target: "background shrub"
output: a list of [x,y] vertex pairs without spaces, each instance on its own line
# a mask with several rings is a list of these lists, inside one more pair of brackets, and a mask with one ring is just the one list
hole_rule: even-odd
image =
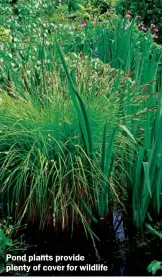
[[136,17],[134,16],[139,16],[141,17],[141,21],[148,27],[152,26],[151,25],[151,24],[155,24],[159,30],[158,35],[157,41],[160,43],[162,43],[162,33],[161,35],[162,27],[162,0],[147,0],[143,1],[131,0],[120,0],[117,7],[118,11],[119,12],[123,15],[127,12],[125,11],[129,11],[131,12],[131,16]]

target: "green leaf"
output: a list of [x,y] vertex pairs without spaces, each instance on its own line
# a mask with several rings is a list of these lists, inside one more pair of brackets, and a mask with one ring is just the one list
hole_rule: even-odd
[[2,229],[0,227],[0,242],[4,237],[4,233]]
[[110,136],[110,137],[107,149],[106,148],[106,137],[107,127],[107,123],[106,123],[104,128],[103,137],[102,149],[101,162],[101,169],[103,173],[104,177],[103,177],[101,194],[100,199],[100,217],[104,217],[108,200],[106,197],[107,188],[109,175],[110,173],[111,162],[113,150],[113,147],[115,136],[118,130],[118,127],[114,128]]
[[90,209],[87,205],[85,201],[81,198],[80,197],[78,198],[83,207],[85,211],[93,222],[96,223],[100,222],[93,216],[93,215]]
[[75,88],[69,71],[63,54],[61,49],[59,45],[57,43],[57,46],[61,61],[67,77],[71,95],[76,111],[78,115],[79,120],[85,143],[87,153],[91,158],[92,156],[93,149],[92,140],[92,135],[88,117],[86,109],[84,104],[81,98]]
[[5,242],[6,246],[12,246],[13,244],[11,239],[7,237],[5,237]]
[[152,197],[151,189],[150,174],[149,167],[149,163],[147,162],[143,162],[144,171],[145,179],[149,194],[150,194],[150,197]]
[[125,125],[120,125],[120,128],[125,131],[128,136],[132,139],[135,144],[137,144],[137,142],[134,137],[133,135],[128,129]]
[[151,262],[147,269],[149,271],[147,272],[152,272],[153,275],[155,275],[157,271],[161,269],[162,267],[160,262],[155,260]]
[[151,225],[147,224],[145,224],[148,230],[153,233],[153,234],[157,236],[161,239],[162,239],[162,233],[160,233],[154,229]]

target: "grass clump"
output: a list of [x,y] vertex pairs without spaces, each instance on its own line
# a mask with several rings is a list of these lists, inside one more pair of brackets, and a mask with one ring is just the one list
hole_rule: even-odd
[[[96,60],[91,61],[89,58],[82,59],[72,55],[66,60],[72,73],[75,68],[76,62],[78,66],[74,76],[76,77],[75,82],[82,81],[82,86],[79,88],[82,100],[81,103],[74,106],[72,101],[75,96],[71,99],[68,91],[68,83],[63,81],[63,76],[60,70],[53,72],[52,79],[50,71],[46,86],[46,91],[49,87],[48,95],[50,102],[46,102],[46,95],[41,101],[41,107],[37,97],[36,99],[28,92],[24,93],[22,98],[16,91],[10,96],[6,93],[2,91],[1,98],[0,120],[1,124],[0,140],[1,156],[1,177],[2,185],[1,194],[8,204],[8,208],[10,215],[14,213],[16,218],[21,218],[26,216],[30,221],[38,220],[41,227],[46,223],[62,224],[62,227],[68,226],[72,219],[73,213],[77,221],[78,211],[87,218],[96,221],[105,214],[105,209],[100,212],[101,204],[107,204],[107,197],[101,198],[102,189],[104,189],[103,193],[108,194],[107,190],[106,181],[111,177],[109,172],[104,169],[104,158],[107,147],[106,129],[104,133],[104,142],[102,138],[103,134],[104,124],[107,120],[108,126],[108,138],[116,126],[124,123],[120,104],[117,100],[119,93],[114,95],[114,77],[119,75],[117,71],[113,71],[108,65],[104,67],[103,63]],[[111,167],[111,159],[116,160],[115,151],[117,148],[117,141],[123,150],[127,145],[131,145],[131,140],[127,139],[126,135],[119,133],[115,141],[111,140],[114,147],[109,155],[109,164]],[[118,192],[114,185],[112,177],[109,185],[111,192],[110,196],[118,198]],[[96,79],[98,79],[98,88],[102,88],[106,92],[96,94],[93,85]],[[89,144],[85,134],[88,133],[93,143],[93,149]],[[89,121],[89,132],[84,127],[82,121]],[[89,75],[89,82],[84,83],[87,71],[91,71],[91,75]],[[124,85],[127,87],[126,77],[123,76],[124,84],[121,80],[121,89]],[[77,112],[81,106],[84,107],[84,111]],[[86,110],[87,120],[85,120],[84,114]],[[103,167],[100,165],[101,160]],[[54,84],[53,88],[50,84]]]

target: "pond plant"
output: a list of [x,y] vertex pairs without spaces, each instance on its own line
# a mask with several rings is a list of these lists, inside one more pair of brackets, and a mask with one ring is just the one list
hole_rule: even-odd
[[[23,235],[19,236],[15,235],[17,234],[17,229],[21,227],[18,226],[17,228],[16,224],[13,223],[12,217],[7,217],[6,219],[2,218],[0,221],[0,274],[4,274],[6,270],[6,266],[13,263],[12,262],[11,260],[7,262],[6,259],[6,255],[8,254],[12,254],[12,256],[21,255],[27,250],[28,246],[25,242],[23,238]],[[20,275],[20,273],[18,274],[13,273],[16,275]],[[13,272],[8,273],[11,275],[12,273]]]
[[[145,30],[143,24],[139,29],[139,20],[131,18],[129,10],[124,18],[117,14],[107,0],[105,6],[101,2],[94,14],[86,8],[84,0],[72,10],[67,7],[75,3],[63,1],[59,8],[55,1],[28,1],[19,0],[13,5],[7,2],[0,2],[1,10],[3,14],[0,26],[0,176],[1,183],[0,198],[3,202],[5,214],[14,218],[15,222],[31,224],[37,223],[42,230],[45,226],[52,226],[56,229],[68,230],[83,226],[86,234],[89,233],[94,243],[95,236],[94,226],[103,222],[108,218],[109,224],[113,222],[112,212],[117,208],[122,216],[125,226],[129,225],[144,236],[146,229],[153,230],[150,224],[153,218],[155,222],[161,220],[162,198],[162,81],[162,47],[155,43],[152,30],[158,27],[152,25],[150,30]],[[97,2],[89,1],[92,10],[96,8]],[[59,11],[62,15],[62,24],[58,19]]]

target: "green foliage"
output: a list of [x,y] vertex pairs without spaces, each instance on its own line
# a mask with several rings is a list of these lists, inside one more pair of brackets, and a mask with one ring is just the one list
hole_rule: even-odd
[[4,26],[0,26],[0,41],[3,42],[11,42],[11,39],[9,35],[9,30],[7,30]]
[[96,0],[98,1],[95,0],[90,1],[92,2],[92,6],[96,8],[97,7],[99,9],[100,13],[104,13],[105,12],[110,8],[110,1],[104,0]]
[[[95,211],[99,212],[99,198],[102,187],[100,178],[103,175],[99,167],[103,125],[106,118],[109,123],[110,133],[112,128],[115,124],[120,122],[120,107],[116,102],[117,96],[113,96],[114,75],[107,79],[107,75],[113,70],[101,62],[95,59],[91,61],[88,57],[84,60],[79,57],[71,55],[67,60],[70,71],[76,71],[76,82],[80,81],[79,87],[85,103],[88,108],[89,122],[89,128],[87,125],[87,120],[84,105],[75,91],[71,91],[71,95],[75,103],[79,121],[78,123],[72,104],[67,92],[67,87],[64,76],[58,72],[56,67],[51,76],[52,78],[50,84],[50,75],[45,87],[49,89],[48,97],[50,102],[46,103],[46,98],[43,98],[43,107],[40,108],[31,96],[26,92],[23,99],[19,98],[18,92],[13,93],[17,96],[15,100],[3,93],[1,97],[2,104],[0,112],[0,120],[3,127],[0,135],[2,158],[1,162],[2,170],[1,176],[4,186],[1,194],[9,201],[10,194],[14,196],[9,206],[11,212],[16,211],[16,215],[21,212],[21,216],[26,216],[30,219],[34,217],[39,219],[42,227],[46,220],[50,220],[53,213],[58,224],[61,220],[61,211],[64,218],[64,222],[69,219],[67,213],[73,204],[78,207],[75,200],[79,192],[79,197],[85,201],[90,211],[95,208]],[[23,202],[15,210],[15,206],[18,195]],[[123,88],[124,85],[123,80],[128,80],[123,76],[119,85]],[[94,91],[94,86],[97,75],[99,80]],[[96,158],[93,162],[90,159],[92,152]],[[4,136],[8,139],[8,146],[5,145]],[[91,139],[92,135],[94,140],[92,149]],[[101,87],[105,95],[100,94]],[[117,147],[115,142],[113,154]],[[11,170],[14,166],[15,170],[13,174]],[[113,71],[115,75],[118,74],[116,70]],[[12,79],[13,84],[18,81]],[[80,123],[82,130],[78,129]],[[6,125],[8,125],[7,134],[6,133]],[[71,77],[68,78],[72,85]],[[64,80],[64,86],[63,88],[62,77]],[[100,96],[95,96],[97,91]],[[87,72],[90,72],[90,76],[87,76]],[[104,108],[104,113],[100,113]],[[51,92],[51,86],[54,86]],[[107,93],[107,102],[105,97]],[[16,164],[12,165],[15,160]],[[6,181],[8,186],[5,186]],[[55,85],[52,83],[56,81]]]
[[154,276],[156,274],[158,270],[162,270],[162,263],[158,261],[155,260],[151,262],[147,269],[148,271],[149,272],[153,274]]
[[[7,220],[3,219],[4,220],[0,220],[0,274],[5,274],[6,266],[6,254],[19,255],[23,254],[27,247],[26,243],[23,241],[22,237],[23,236],[12,239],[14,234],[16,233],[17,227],[17,226],[12,224],[12,218],[8,217]],[[9,263],[11,264],[12,262],[10,261]],[[15,272],[14,275],[16,275]]]
[[69,72],[63,55],[59,46],[58,47],[58,48],[61,60],[66,73],[70,89],[71,96],[78,115],[80,126],[81,126],[84,139],[85,143],[85,146],[87,153],[88,156],[91,157],[93,152],[92,139],[92,137],[91,130],[87,113],[86,109],[82,100],[77,92],[74,87],[72,79]]
[[146,225],[147,229],[153,234],[160,238],[161,240],[162,238],[162,233],[159,232],[153,228],[152,227],[151,225],[147,224]]
[[146,1],[129,0],[123,1],[125,0],[120,0],[118,6],[118,11],[124,15],[125,17],[126,11],[130,10],[129,11],[131,12],[131,16],[135,17],[136,16],[141,16],[140,22],[141,21],[143,21],[149,29],[151,25],[152,24],[156,25],[159,30],[158,34],[157,32],[158,38],[158,42],[162,42],[162,37],[161,33],[162,27],[161,13],[162,9],[162,1],[160,0],[144,0]]
[[[162,270],[162,262],[160,262],[155,260],[151,262],[147,269],[148,271],[149,272],[153,274],[154,275],[158,272],[156,271]],[[162,239],[162,233],[160,233],[151,226],[148,224],[146,224],[147,229],[152,233],[161,239]]]
[[50,22],[58,24],[60,23],[61,24],[66,24],[68,21],[69,14],[67,8],[67,6],[62,4],[60,8],[55,9],[51,15],[47,17],[48,22]]
[[4,235],[4,231],[0,228],[0,273],[6,272],[5,271],[5,264],[4,266],[6,255],[6,250],[8,250],[13,244],[12,245],[12,240]]
[[[162,205],[161,193],[162,189],[162,166],[161,155],[162,151],[161,138],[162,132],[161,103],[162,99],[161,60],[161,48],[155,44],[150,32],[139,31],[135,21],[117,16],[112,10],[102,14],[112,4],[104,1],[91,1],[87,2],[81,1],[77,11],[69,14],[67,5],[62,4],[58,9],[52,1],[37,1],[33,0],[28,2],[20,0],[15,6],[18,10],[17,16],[11,5],[0,2],[3,31],[9,30],[10,41],[1,39],[0,60],[0,76],[1,80],[0,89],[0,158],[1,196],[8,205],[8,214],[13,214],[22,220],[38,221],[41,227],[52,222],[57,226],[72,226],[70,215],[76,223],[82,222],[85,229],[93,235],[89,224],[92,221],[96,223],[108,213],[110,204],[114,205],[118,204],[131,205],[131,218],[138,228],[143,228],[150,211],[158,218]],[[57,48],[56,40],[59,44],[64,54]]]
[[77,9],[77,0],[68,0],[68,8],[69,14],[71,12],[75,12]]

